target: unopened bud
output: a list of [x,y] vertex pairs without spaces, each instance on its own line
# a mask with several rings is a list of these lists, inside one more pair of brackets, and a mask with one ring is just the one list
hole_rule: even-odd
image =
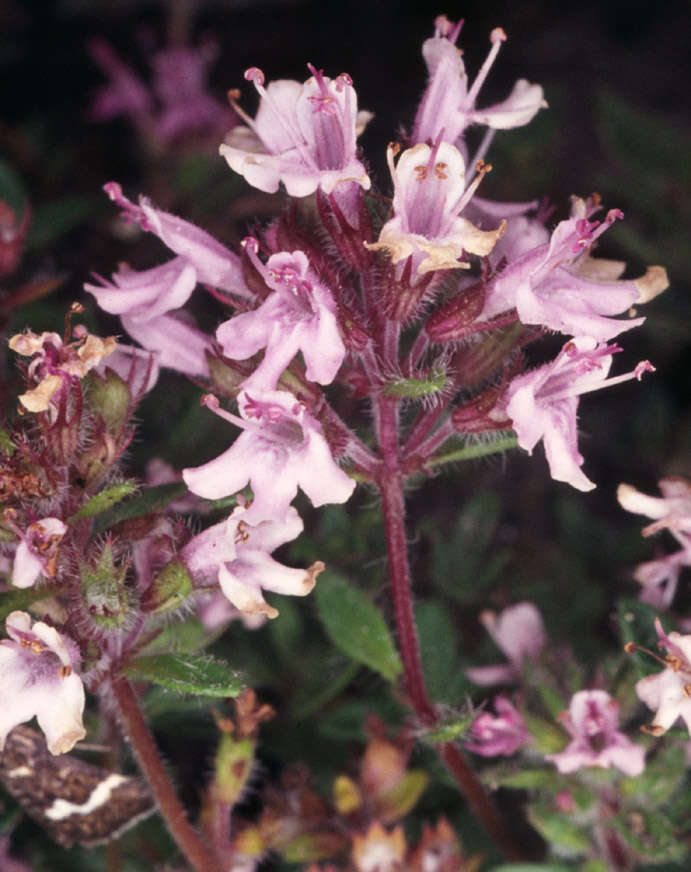
[[175,610],[184,604],[189,598],[193,591],[193,582],[186,568],[180,561],[172,560],[158,572],[152,583],[143,596],[141,604],[143,610],[154,614],[164,614]]
[[231,806],[238,802],[247,784],[252,768],[256,743],[254,739],[248,737],[237,739],[228,733],[222,733],[216,755],[215,770],[215,777],[219,800]]
[[126,627],[132,614],[131,593],[126,583],[127,566],[118,563],[114,556],[111,541],[107,540],[103,546],[100,554],[94,563],[81,563],[80,574],[83,602],[90,622],[94,628],[106,634],[119,631]]

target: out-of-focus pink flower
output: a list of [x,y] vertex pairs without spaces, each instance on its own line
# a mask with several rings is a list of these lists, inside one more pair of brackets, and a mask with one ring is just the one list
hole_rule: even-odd
[[97,121],[105,121],[120,115],[128,116],[146,138],[160,145],[190,133],[225,131],[234,123],[235,117],[230,109],[211,95],[206,88],[207,69],[216,57],[216,46],[210,43],[197,47],[175,46],[158,50],[151,58],[152,78],[150,84],[145,83],[132,68],[123,62],[109,44],[97,38],[88,47],[92,58],[108,79],[108,84],[97,90],[90,108],[90,116]]
[[147,87],[131,68],[120,59],[110,44],[100,39],[93,39],[88,46],[89,54],[109,80],[108,84],[96,91],[90,109],[91,117],[97,121],[108,120],[119,115],[130,115],[135,121],[148,116],[152,113],[152,97]]
[[262,348],[266,348],[263,360],[244,385],[245,389],[274,390],[282,373],[297,353],[301,350],[306,366],[307,378],[322,384],[329,384],[335,376],[346,353],[340,334],[336,317],[336,305],[330,290],[320,281],[310,266],[308,258],[302,251],[280,252],[271,256],[265,265],[257,258],[254,240],[248,240],[246,247],[253,264],[273,291],[257,310],[237,315],[219,327],[216,335],[225,355],[233,359],[247,359]]
[[264,88],[264,74],[254,66],[245,72],[245,78],[253,82],[261,98],[256,118],[252,120],[236,106],[247,126],[233,127],[219,151],[234,171],[242,175],[251,186],[272,194],[283,183],[290,196],[303,197],[313,193],[319,187],[327,194],[345,183],[357,183],[367,191],[371,183],[364,166],[356,156],[356,139],[372,116],[369,112],[357,111],[357,96],[347,73],[331,80],[309,64],[313,76],[303,84],[292,80],[276,80]]
[[6,618],[6,630],[10,638],[0,642],[0,694],[4,704],[0,708],[0,751],[4,746],[5,740],[12,727],[36,717],[45,735],[48,748],[53,755],[67,752],[86,735],[82,720],[85,699],[82,681],[74,670],[79,663],[79,653],[71,640],[43,622],[33,623],[29,614],[16,610]]
[[242,391],[238,397],[239,417],[221,410],[215,397],[206,397],[206,405],[226,420],[242,428],[243,432],[229,449],[217,458],[200,467],[183,470],[183,478],[192,492],[208,499],[218,499],[238,492],[249,483],[255,497],[244,517],[247,523],[254,525],[267,520],[282,521],[299,487],[305,492],[315,506],[346,502],[355,487],[355,481],[336,465],[318,422],[290,393],[281,391],[253,392]]
[[511,755],[531,741],[531,736],[520,713],[507,697],[497,695],[494,699],[495,716],[488,712],[482,712],[475,720],[470,728],[469,739],[464,743],[467,749],[482,756],[490,757],[500,755]]
[[417,111],[411,139],[413,143],[435,142],[440,135],[448,142],[455,143],[470,124],[477,123],[498,129],[509,129],[527,124],[541,108],[546,108],[542,87],[521,79],[516,82],[510,96],[502,102],[481,110],[474,108],[480,90],[506,36],[502,28],[496,28],[490,33],[491,50],[470,89],[461,51],[455,46],[463,21],[455,24],[442,15],[435,20],[435,35],[423,43],[422,53],[428,69],[429,81]]
[[215,60],[217,53],[215,44],[207,43],[199,47],[177,46],[162,49],[153,56],[151,62],[153,73],[153,88],[161,107],[156,119],[156,128],[159,136],[165,142],[194,131],[225,132],[237,119],[230,109],[205,90],[209,64]]
[[289,507],[282,521],[265,521],[256,525],[247,524],[246,519],[248,509],[238,506],[226,520],[209,528],[191,540],[182,551],[182,556],[191,575],[196,578],[216,576],[225,597],[241,612],[250,616],[263,615],[273,619],[279,612],[266,603],[262,595],[262,589],[286,595],[305,596],[313,589],[318,575],[324,568],[324,564],[318,561],[306,570],[285,567],[269,555],[280,546],[295,539],[303,530],[303,523],[295,509]]
[[640,380],[644,372],[655,369],[648,361],[640,362],[632,372],[607,379],[607,375],[612,362],[613,354],[621,350],[616,346],[600,346],[592,337],[576,337],[565,344],[556,360],[514,378],[508,387],[503,406],[518,436],[518,444],[530,453],[542,438],[552,479],[565,482],[582,491],[592,490],[596,485],[582,473],[583,458],[577,447],[577,411],[580,395],[635,378]]
[[504,230],[505,222],[501,222],[497,230],[485,231],[481,230],[459,215],[472,196],[481,178],[482,172],[467,189],[465,182],[465,162],[458,149],[447,142],[437,141],[433,146],[419,144],[403,152],[395,165],[393,160],[397,149],[391,144],[387,151],[387,158],[394,185],[393,216],[382,228],[378,242],[365,245],[372,250],[387,249],[394,264],[413,255],[413,270],[420,274],[441,269],[469,268],[470,263],[460,260],[464,252],[487,256]]
[[668,652],[664,659],[667,665],[661,673],[640,679],[636,685],[636,692],[641,700],[651,709],[656,711],[655,719],[647,731],[657,736],[662,735],[681,717],[685,721],[687,728],[691,734],[691,635],[685,635],[675,632],[665,633],[660,620],[656,618],[655,624],[660,646],[665,648]]
[[603,222],[588,220],[599,207],[595,202],[574,198],[571,218],[558,224],[549,240],[532,248],[525,246],[522,253],[513,252],[508,264],[487,284],[485,304],[478,320],[485,320],[515,307],[522,323],[543,326],[571,336],[589,336],[601,342],[608,341],[622,332],[643,323],[644,319],[618,319],[610,316],[623,314],[636,303],[647,302],[668,287],[666,271],[661,267],[650,267],[645,275],[635,280],[623,280],[619,278],[627,265],[622,262],[590,257],[589,252],[597,238],[616,220],[624,215],[618,210],[610,210]]
[[642,773],[645,766],[645,749],[617,730],[619,705],[608,693],[602,690],[586,690],[577,692],[571,699],[568,712],[564,712],[560,718],[573,739],[564,751],[545,758],[554,762],[561,773],[569,773],[584,767],[608,768],[613,765],[629,776],[636,776]]
[[24,533],[19,532],[21,537],[15,554],[12,572],[12,583],[15,587],[24,588],[33,586],[41,574],[49,579],[55,577],[57,569],[57,559],[59,545],[68,528],[60,519],[53,517],[48,517],[31,523]]
[[622,507],[629,511],[651,517],[654,522],[643,529],[642,536],[650,536],[664,529],[668,529],[680,545],[681,549],[661,558],[640,564],[636,569],[635,577],[644,588],[641,598],[660,608],[667,608],[674,598],[681,568],[691,565],[691,482],[681,477],[669,477],[659,481],[659,487],[664,497],[654,497],[643,494],[630,485],[622,483],[617,490],[617,497]]
[[525,659],[535,661],[547,642],[547,638],[541,616],[537,608],[531,602],[522,602],[505,608],[499,615],[489,610],[482,612],[480,619],[494,641],[510,662],[493,666],[467,668],[466,673],[473,682],[483,686],[514,682],[519,680]]

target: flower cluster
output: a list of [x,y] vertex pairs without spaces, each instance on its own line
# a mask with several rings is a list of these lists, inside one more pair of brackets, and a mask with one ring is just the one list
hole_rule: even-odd
[[[570,844],[588,858],[598,838],[613,856],[638,783],[616,796],[617,780],[647,777],[645,738],[634,743],[618,726],[635,718],[633,693],[627,701],[605,666],[588,676],[568,650],[552,648],[538,608],[526,600],[479,617],[505,661],[468,667],[460,660],[456,677],[482,687],[511,686],[477,708],[454,705],[427,689],[412,602],[405,521],[405,487],[453,461],[518,446],[531,454],[541,441],[552,478],[585,492],[597,486],[585,473],[577,435],[580,396],[654,372],[649,360],[611,376],[621,336],[644,322],[636,309],[667,288],[666,270],[652,265],[638,278],[625,278],[626,264],[594,256],[606,231],[625,216],[617,208],[604,211],[598,196],[573,198],[563,220],[549,222],[553,208],[534,202],[496,202],[478,195],[492,166],[484,160],[496,131],[524,126],[547,106],[541,86],[519,78],[504,101],[481,109],[480,91],[507,37],[500,27],[490,33],[490,53],[471,82],[457,41],[462,27],[440,15],[422,49],[429,79],[410,126],[386,150],[392,190],[377,192],[359,137],[370,120],[348,73],[331,76],[309,63],[307,81],[266,80],[257,66],[244,73],[260,97],[255,118],[241,109],[239,91],[228,94],[241,125],[205,92],[206,54],[179,46],[156,54],[152,91],[102,42],[91,51],[111,81],[95,101],[94,115],[128,114],[155,146],[205,128],[225,137],[218,150],[232,171],[276,206],[235,251],[200,227],[154,205],[147,196],[130,199],[115,180],[103,187],[135,238],[148,233],[169,252],[159,265],[140,271],[123,262],[110,277],[95,275],[83,287],[137,345],[95,335],[68,320],[65,335],[27,330],[10,338],[23,382],[17,415],[0,430],[0,560],[6,576],[0,587],[28,606],[10,607],[0,648],[0,694],[10,702],[0,715],[0,751],[13,727],[36,716],[52,754],[66,753],[84,736],[85,688],[118,709],[143,767],[165,796],[167,776],[157,764],[129,677],[223,699],[239,694],[235,720],[213,711],[222,737],[200,820],[213,862],[168,795],[159,803],[192,867],[254,872],[269,852],[318,872],[460,872],[477,867],[480,858],[465,859],[449,822],[442,818],[411,845],[401,823],[428,785],[427,773],[408,766],[417,737],[433,746],[491,831],[503,829],[461,749],[485,759],[487,782],[548,790],[531,805],[531,821],[549,835],[571,814]],[[326,567],[321,559],[302,569],[284,564],[280,550],[304,533],[303,508],[346,504],[360,482],[381,497],[399,653],[376,606],[344,581],[321,578],[316,612],[343,655],[376,670],[395,686],[391,700],[413,712],[395,740],[375,717],[368,722],[368,744],[356,773],[337,772],[329,801],[314,792],[304,769],[284,768],[280,789],[264,786],[261,811],[246,821],[230,817],[252,774],[259,724],[273,715],[225,664],[198,653],[233,618],[254,629],[280,613],[269,594],[307,596]],[[134,434],[135,408],[166,368],[199,390],[199,418],[235,428],[221,454],[203,453],[182,470],[151,458],[144,484],[126,476],[123,459]],[[643,535],[669,530],[680,550],[638,568],[648,604],[670,606],[681,567],[691,565],[691,492],[688,482],[667,478],[658,499],[621,484],[618,497],[624,508],[653,518]],[[691,637],[664,630],[656,620],[663,672],[637,681],[636,693],[656,715],[646,732],[659,737],[681,718],[691,730]],[[299,638],[299,618],[289,615],[265,631],[282,654]],[[550,332],[562,336],[557,356],[531,368],[527,349]],[[13,267],[23,231],[13,218],[0,270]],[[169,623],[196,610],[190,640]],[[355,673],[349,668],[329,686],[348,687]],[[353,595],[339,616],[330,597]],[[201,313],[201,295],[212,296],[215,308]],[[313,695],[323,702],[334,698],[321,687]]]

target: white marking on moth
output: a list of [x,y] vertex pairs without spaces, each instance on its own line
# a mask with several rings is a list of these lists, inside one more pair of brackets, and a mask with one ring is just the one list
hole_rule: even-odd
[[51,820],[58,821],[75,814],[86,815],[97,809],[110,799],[113,789],[123,782],[127,780],[126,776],[113,773],[95,787],[88,799],[82,804],[76,804],[61,798],[56,799],[49,809],[45,810],[45,816]]
[[33,774],[33,770],[29,766],[23,765],[11,770],[7,772],[7,776],[11,778],[31,776]]

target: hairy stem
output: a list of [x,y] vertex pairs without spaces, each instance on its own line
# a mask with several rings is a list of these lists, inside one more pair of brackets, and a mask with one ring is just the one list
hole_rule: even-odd
[[139,765],[148,782],[157,801],[159,809],[176,844],[196,872],[220,872],[220,868],[216,861],[209,855],[198,834],[190,823],[161,760],[159,753],[131,685],[125,677],[118,677],[112,681],[111,686],[118,705],[122,721]]
[[[381,496],[387,544],[389,571],[398,641],[404,668],[407,693],[412,706],[418,717],[425,725],[432,726],[438,722],[438,714],[428,695],[423,672],[413,609],[410,572],[405,531],[405,504],[403,490],[403,478],[398,455],[398,402],[381,398],[377,408],[378,434],[383,464],[377,483]],[[439,754],[460,787],[474,814],[509,859],[521,859],[523,855],[512,839],[489,796],[458,747],[450,742],[439,746]]]

